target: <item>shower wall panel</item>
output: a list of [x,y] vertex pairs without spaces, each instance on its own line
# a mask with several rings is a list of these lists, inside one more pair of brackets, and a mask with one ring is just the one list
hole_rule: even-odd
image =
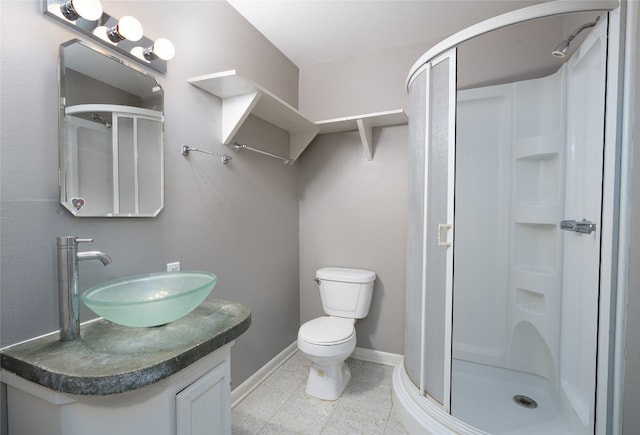
[[455,241],[456,245],[453,304],[454,310],[453,357],[491,365],[506,366],[508,278],[508,241],[510,185],[511,124],[512,100],[507,89],[499,88],[507,93],[501,96],[494,88],[458,91],[456,153]]
[[561,249],[558,228],[562,210],[563,132],[564,111],[563,94],[564,73],[560,71],[549,77],[458,92],[458,115],[456,148],[456,255],[454,263],[454,358],[537,374],[552,381],[556,381],[559,344],[560,308]]
[[557,369],[558,365],[562,270],[559,225],[562,215],[564,172],[564,153],[565,73],[563,67],[555,74],[539,79],[513,83],[514,103],[514,128],[512,168],[513,172],[512,191],[511,260],[509,302],[509,327],[510,339],[509,368],[542,376],[555,384],[557,380]]

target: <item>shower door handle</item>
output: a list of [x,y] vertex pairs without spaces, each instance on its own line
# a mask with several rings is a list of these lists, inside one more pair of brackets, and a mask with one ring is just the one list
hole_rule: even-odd
[[[452,242],[447,241],[447,231],[452,228],[452,224],[438,224],[437,237],[438,246],[446,246],[444,247],[452,246]],[[444,231],[444,241],[442,237],[443,235],[443,229]]]
[[581,221],[569,220],[565,220],[561,221],[560,226],[561,230],[571,231],[583,234],[590,234],[596,230],[596,224],[586,220],[585,218]]

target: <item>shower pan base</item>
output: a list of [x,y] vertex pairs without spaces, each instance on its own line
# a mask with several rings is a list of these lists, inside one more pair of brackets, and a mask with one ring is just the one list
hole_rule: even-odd
[[[561,406],[551,383],[538,376],[454,359],[453,364],[454,377],[457,381],[452,387],[452,411],[455,416],[445,412],[437,402],[420,394],[418,389],[409,378],[402,363],[395,368],[393,378],[393,393],[394,407],[402,423],[410,433],[482,435],[480,434],[545,434],[572,433],[569,423],[560,411]],[[515,402],[513,397],[517,395],[526,396],[535,400],[538,406],[534,408],[526,408]]]

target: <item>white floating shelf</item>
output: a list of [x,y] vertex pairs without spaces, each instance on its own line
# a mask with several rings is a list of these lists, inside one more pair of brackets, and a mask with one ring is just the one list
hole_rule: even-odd
[[373,143],[372,136],[373,128],[405,124],[408,122],[408,115],[401,109],[396,110],[367,114],[321,121],[316,123],[320,130],[319,134],[328,133],[346,132],[349,131],[358,130],[359,132],[365,156],[369,161],[373,160]]
[[194,77],[187,80],[191,84],[221,99],[222,103],[222,143],[229,145],[248,116],[252,114],[272,124],[289,132],[290,140],[289,158],[295,161],[317,134],[343,132],[354,130],[359,131],[365,155],[368,160],[373,160],[373,151],[372,134],[373,128],[404,124],[409,120],[403,109],[327,120],[314,123],[304,117],[293,107],[267,90],[240,75],[234,70]]
[[220,98],[223,106],[222,123],[222,140],[225,145],[229,145],[240,128],[250,114],[254,115],[278,127],[288,131],[290,136],[290,149],[289,158],[296,160],[302,152],[317,134],[319,129],[315,124],[304,117],[293,107],[267,90],[238,74],[236,70],[222,72],[199,76],[188,79],[189,83]]
[[388,127],[394,125],[406,124],[409,118],[403,109],[391,110],[384,112],[371,113],[364,115],[349,116],[344,118],[329,119],[325,121],[319,121],[315,123],[320,129],[320,134],[327,133],[338,133],[346,131],[358,130],[362,144],[362,149],[367,160],[373,160],[373,129],[376,127]]

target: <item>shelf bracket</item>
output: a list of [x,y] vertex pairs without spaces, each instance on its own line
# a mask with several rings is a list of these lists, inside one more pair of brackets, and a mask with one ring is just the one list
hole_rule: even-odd
[[369,161],[373,161],[373,127],[370,122],[366,119],[357,119],[356,122],[360,136],[362,145],[365,158]]
[[240,128],[257,104],[262,94],[261,92],[255,92],[222,99],[223,108],[222,113],[223,118],[222,127],[222,136],[224,145],[229,145]]
[[302,131],[291,131],[289,135],[290,139],[290,160],[295,161],[300,155],[314,138],[318,134],[319,128],[314,128],[314,129]]

